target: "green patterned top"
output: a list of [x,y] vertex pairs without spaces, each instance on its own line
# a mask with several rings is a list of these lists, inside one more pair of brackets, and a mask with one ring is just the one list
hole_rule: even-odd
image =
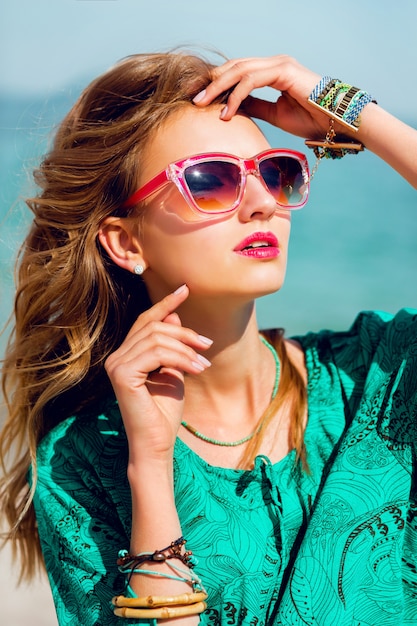
[[[297,338],[307,356],[309,416],[305,436],[310,474],[296,468],[293,451],[276,464],[259,455],[252,471],[225,469],[208,465],[178,438],[174,461],[176,502],[185,538],[200,562],[196,568],[208,592],[208,609],[201,617],[202,625],[235,626],[380,626],[417,624],[417,512],[416,493],[417,403],[417,311],[404,310],[394,317],[378,313],[361,313],[350,331],[344,333],[322,332]],[[60,625],[102,626],[135,624],[139,621],[113,617],[109,599],[123,590],[123,580],[114,564],[119,549],[129,547],[131,500],[126,474],[127,444],[116,400],[108,398],[95,414],[78,415],[61,423],[44,438],[38,450],[39,479],[34,500],[44,556]]]

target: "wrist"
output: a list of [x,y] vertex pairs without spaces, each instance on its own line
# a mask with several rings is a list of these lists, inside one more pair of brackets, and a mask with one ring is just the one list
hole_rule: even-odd
[[138,490],[147,492],[156,488],[158,489],[167,486],[172,487],[173,483],[173,464],[172,459],[155,460],[154,458],[136,458],[133,460],[129,458],[127,469],[127,477],[132,490]]

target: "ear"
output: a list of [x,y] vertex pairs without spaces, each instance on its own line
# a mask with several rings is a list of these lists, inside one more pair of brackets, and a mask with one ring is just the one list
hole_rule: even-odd
[[122,268],[132,272],[137,264],[146,269],[147,264],[143,256],[142,246],[141,246],[137,231],[137,223],[133,223],[129,218],[108,217],[102,223],[98,235],[100,243],[106,251],[113,262]]

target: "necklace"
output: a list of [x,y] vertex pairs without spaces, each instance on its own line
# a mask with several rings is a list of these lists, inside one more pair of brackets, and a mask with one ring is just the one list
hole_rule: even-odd
[[[252,439],[262,426],[261,423],[254,432],[239,440],[231,442],[226,442],[211,438],[198,431],[188,423],[182,420],[180,424],[196,437],[208,443],[219,446],[230,447],[235,447],[243,444]],[[272,401],[275,397],[278,390],[280,375],[280,363],[276,349],[260,334],[260,339],[271,352],[274,358],[275,364],[275,372],[276,370],[274,386],[271,397]]]

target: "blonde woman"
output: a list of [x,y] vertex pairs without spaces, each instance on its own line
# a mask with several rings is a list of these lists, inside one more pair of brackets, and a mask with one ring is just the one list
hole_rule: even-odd
[[[132,55],[88,86],[59,128],[54,145],[34,175],[41,191],[28,202],[35,219],[22,249],[15,307],[16,321],[4,368],[4,386],[10,413],[1,438],[3,459],[8,468],[1,484],[1,506],[10,522],[10,537],[20,552],[23,575],[30,577],[43,560],[48,573],[60,624],[100,625],[145,623],[267,625],[405,625],[417,620],[417,519],[415,474],[417,393],[417,312],[403,309],[397,316],[362,312],[345,333],[322,332],[288,340],[279,329],[261,333],[256,322],[255,299],[280,289],[284,281],[292,211],[306,204],[311,179],[304,154],[270,145],[250,117],[257,117],[312,141],[318,158],[346,156],[365,145],[417,187],[417,132],[382,110],[367,92],[330,77],[320,77],[287,56],[230,61],[217,69],[196,56],[181,54]],[[281,93],[275,104],[250,97],[252,89],[269,85]],[[10,448],[21,453],[17,461],[6,458]]]

